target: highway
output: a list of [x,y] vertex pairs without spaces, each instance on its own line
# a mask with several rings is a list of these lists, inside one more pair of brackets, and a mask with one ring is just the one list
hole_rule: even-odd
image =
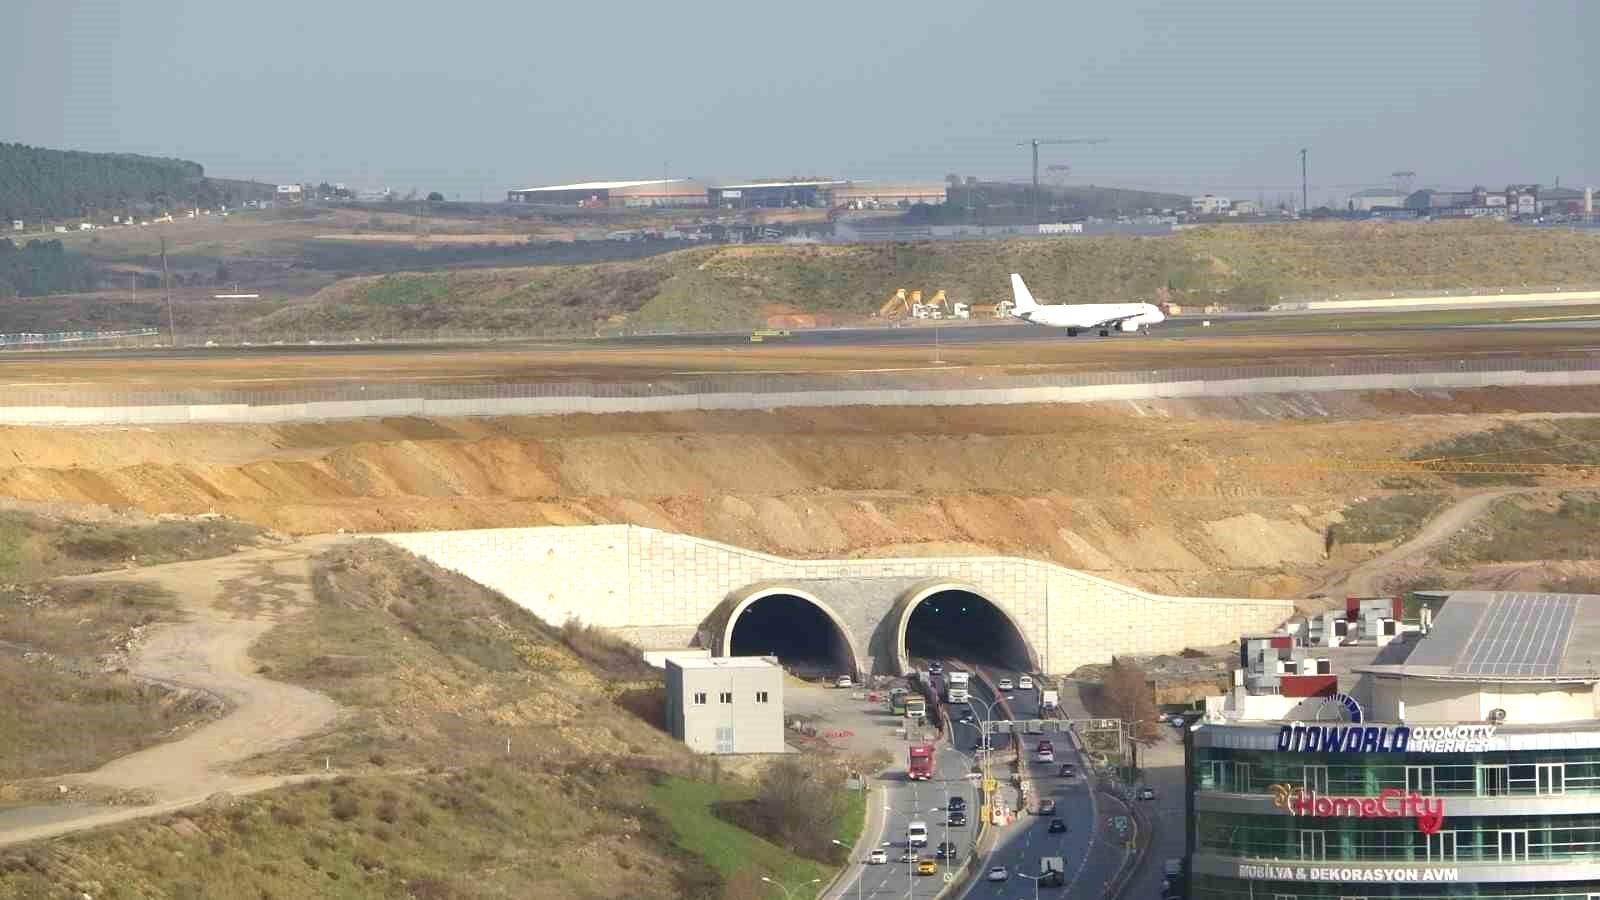
[[[1041,857],[1062,856],[1066,864],[1067,889],[1039,888],[1040,896],[1064,897],[1073,900],[1098,900],[1124,859],[1120,847],[1106,839],[1088,781],[1085,761],[1073,750],[1071,742],[1064,737],[1024,735],[1023,741],[1027,762],[1027,778],[1034,784],[1037,798],[1056,800],[1058,816],[1069,826],[1066,833],[1050,834],[1048,828],[1051,817],[1026,812],[999,831],[998,841],[982,867],[983,873],[964,896],[973,900],[1003,900],[1033,898],[1036,888],[1029,876],[1039,874]],[[1014,690],[1005,694],[1015,719],[1039,718],[1039,690]],[[1056,750],[1054,763],[1037,763],[1037,744],[1041,738],[1050,740]],[[1004,866],[1010,875],[1005,882],[990,882],[986,878],[989,867]],[[1059,767],[1068,761],[1078,769],[1074,778],[1060,778]],[[1007,674],[1015,680],[1019,674],[985,670],[994,679]],[[1063,708],[1069,716],[1081,715],[1081,711]],[[974,713],[982,714],[982,704],[973,704]]]
[[[829,897],[848,898],[933,898],[945,885],[944,876],[964,864],[977,830],[976,784],[966,777],[973,770],[969,761],[973,744],[969,738],[963,745],[968,755],[964,756],[951,743],[936,743],[934,779],[927,781],[912,781],[906,774],[909,740],[899,747],[896,771],[885,781],[885,788],[868,801],[882,803],[884,827],[876,845],[889,852],[887,864],[860,866],[856,859],[856,876],[841,884]],[[907,834],[909,823],[920,820],[928,824],[928,845],[917,850],[917,856],[933,859],[940,842],[954,842],[959,851],[954,859],[935,860],[938,867],[935,875],[916,875],[914,863],[901,859],[909,848]],[[968,826],[948,827],[948,797],[959,796],[967,802]]]

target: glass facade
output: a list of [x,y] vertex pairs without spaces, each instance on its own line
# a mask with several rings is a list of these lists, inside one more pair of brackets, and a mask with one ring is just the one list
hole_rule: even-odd
[[1363,900],[1367,898],[1393,898],[1397,900],[1455,900],[1459,898],[1505,898],[1517,900],[1597,900],[1600,896],[1600,882],[1547,882],[1535,884],[1484,884],[1468,882],[1417,884],[1367,884],[1264,881],[1246,882],[1237,879],[1197,876],[1191,882],[1191,897],[1195,900],[1318,900]]
[[1376,796],[1382,789],[1397,789],[1429,796],[1470,796],[1600,794],[1600,749],[1503,751],[1468,754],[1329,753],[1324,754],[1242,750],[1203,747],[1196,750],[1193,776],[1199,791],[1244,794],[1268,794],[1274,784],[1296,785],[1334,796]]
[[[1565,900],[1600,900],[1600,881],[1474,881],[1473,868],[1548,867],[1553,875],[1563,874],[1562,863],[1600,865],[1600,748],[1509,750],[1467,753],[1301,753],[1191,745],[1189,776],[1197,797],[1191,825],[1192,857],[1189,896],[1194,900],[1354,900],[1358,898],[1547,898]],[[1273,797],[1275,785],[1303,789],[1323,797],[1376,797],[1385,789],[1436,798],[1476,798],[1470,815],[1452,815],[1449,803],[1439,831],[1426,835],[1412,816],[1382,817],[1292,815],[1280,810],[1222,811],[1202,801],[1207,794]],[[1324,874],[1343,865],[1393,867],[1404,875],[1417,867],[1437,866],[1453,873],[1451,881],[1338,881],[1325,874],[1288,882],[1294,868]],[[1232,866],[1241,874],[1256,863],[1267,867],[1252,879],[1214,874]],[[1541,798],[1551,798],[1552,814],[1529,814]],[[1492,814],[1496,797],[1507,798],[1508,815]],[[1593,803],[1573,803],[1571,798],[1592,795]]]

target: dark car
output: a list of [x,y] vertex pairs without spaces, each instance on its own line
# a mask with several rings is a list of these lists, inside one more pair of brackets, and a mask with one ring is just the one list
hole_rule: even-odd
[[1048,827],[1048,833],[1063,833],[1068,830],[1066,824],[1062,818],[1052,818]]
[[948,827],[963,827],[967,825],[967,816],[965,812],[959,811],[953,811],[948,814],[947,823]]
[[1053,799],[1040,799],[1037,813],[1041,816],[1050,816],[1055,814],[1056,810],[1056,801]]
[[949,859],[954,858],[957,854],[957,845],[953,842],[946,841],[939,844],[936,850],[936,856],[941,859]]
[[1060,766],[1059,775],[1064,778],[1071,778],[1076,776],[1076,769],[1074,764],[1070,763],[1065,763]]
[[958,722],[961,724],[976,724],[976,717],[969,709],[961,713],[958,718]]
[[935,675],[943,674],[943,665],[939,662],[935,661],[928,664],[928,673]]
[[963,797],[957,796],[953,796],[948,799],[947,806],[947,810],[952,812],[961,811],[966,808],[966,801]]

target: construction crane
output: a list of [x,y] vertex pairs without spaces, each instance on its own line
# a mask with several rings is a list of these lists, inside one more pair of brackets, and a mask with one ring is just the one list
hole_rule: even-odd
[[1104,138],[1031,138],[1018,141],[1016,147],[1030,146],[1032,151],[1032,202],[1035,224],[1038,224],[1038,216],[1037,203],[1039,188],[1039,147],[1043,145],[1092,144],[1106,143],[1110,139]]

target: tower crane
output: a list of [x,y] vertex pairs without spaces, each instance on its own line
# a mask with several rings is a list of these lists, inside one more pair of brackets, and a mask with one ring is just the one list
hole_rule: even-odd
[[1017,141],[1016,147],[1030,146],[1032,151],[1032,195],[1035,224],[1037,224],[1037,202],[1039,187],[1039,147],[1043,145],[1092,144],[1108,143],[1109,138],[1031,138]]

